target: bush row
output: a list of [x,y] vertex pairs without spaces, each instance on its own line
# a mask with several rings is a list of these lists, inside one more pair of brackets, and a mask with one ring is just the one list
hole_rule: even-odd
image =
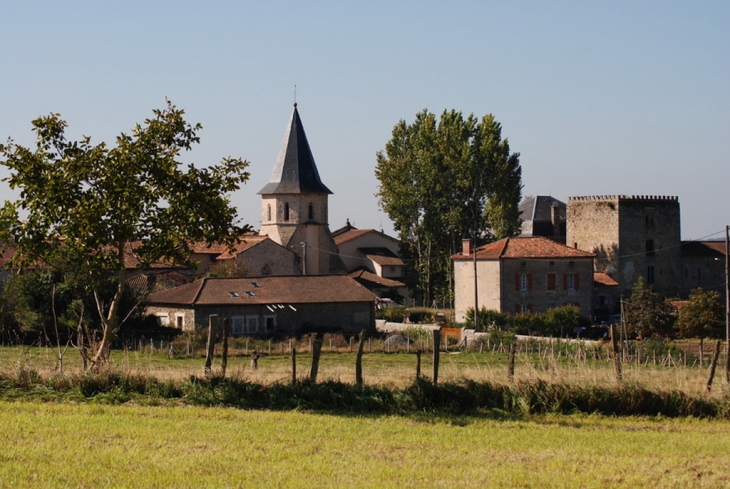
[[686,416],[730,419],[730,398],[718,399],[692,396],[678,391],[653,391],[631,384],[612,387],[570,385],[537,381],[508,384],[468,381],[453,383],[434,384],[422,377],[405,389],[380,386],[361,386],[331,381],[316,383],[305,381],[293,385],[280,383],[264,385],[237,378],[212,377],[208,378],[191,377],[183,381],[161,380],[151,377],[111,371],[95,375],[61,375],[43,379],[33,370],[22,367],[13,374],[0,375],[0,399],[35,399],[49,401],[158,404],[166,401],[209,406],[227,406],[245,409],[302,410],[340,414],[412,414],[427,413],[441,415],[487,414],[494,411],[514,415],[592,413],[621,416],[640,415],[677,417]]

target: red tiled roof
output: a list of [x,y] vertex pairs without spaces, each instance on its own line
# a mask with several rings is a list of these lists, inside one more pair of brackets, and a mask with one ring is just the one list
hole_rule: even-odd
[[215,305],[258,304],[287,304],[357,302],[373,302],[376,298],[371,292],[351,278],[345,275],[309,275],[305,276],[277,276],[238,278],[211,278],[198,281],[172,289],[150,295],[150,303],[157,304]]
[[240,239],[240,241],[234,245],[234,249],[232,252],[226,248],[217,258],[220,259],[231,259],[241,253],[266,240],[271,239],[266,235],[246,235]]
[[594,272],[593,278],[596,285],[609,286],[619,286],[618,282],[611,278],[607,273],[601,272]]
[[[477,260],[493,260],[505,258],[594,258],[594,254],[559,244],[549,239],[541,237],[516,237],[512,238],[507,238],[477,248],[476,253]],[[458,254],[451,257],[455,260],[467,260],[474,259],[473,255]]]
[[373,231],[372,229],[352,229],[334,237],[333,239],[336,245],[340,245],[342,243],[346,242]]
[[356,270],[349,272],[347,276],[351,277],[366,286],[373,287],[381,287],[392,288],[405,287],[404,283],[391,279],[380,276],[364,268],[361,268]]
[[403,266],[404,263],[397,255],[387,248],[381,247],[375,248],[358,248],[359,251],[366,255],[367,258],[382,266]]

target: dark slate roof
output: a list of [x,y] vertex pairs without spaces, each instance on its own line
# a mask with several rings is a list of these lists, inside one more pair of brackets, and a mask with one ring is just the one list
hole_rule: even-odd
[[699,257],[720,258],[724,258],[726,246],[725,241],[686,241],[681,243],[681,253],[682,257]]
[[237,278],[209,278],[150,295],[149,300],[151,304],[206,305],[294,304],[338,303],[347,302],[373,302],[376,298],[371,292],[351,278],[345,275],[310,275],[306,276],[276,276]]
[[294,109],[269,183],[258,193],[262,195],[273,194],[333,194],[330,190],[321,182],[309,144],[307,140],[303,126],[299,116],[296,104],[294,104]]

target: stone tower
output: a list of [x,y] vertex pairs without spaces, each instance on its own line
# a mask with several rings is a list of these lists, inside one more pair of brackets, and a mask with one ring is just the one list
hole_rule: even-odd
[[674,196],[642,196],[611,195],[607,196],[569,197],[567,208],[567,245],[596,254],[595,271],[605,272],[618,282],[621,293],[628,292],[639,276],[643,276],[646,282],[662,295],[675,297],[680,292],[681,278],[681,257],[680,208],[678,198]]
[[333,193],[321,182],[299,115],[296,103],[294,108],[270,181],[259,193],[262,197],[262,225],[259,233],[268,235],[272,240],[298,254],[303,274],[314,275],[343,273],[346,271],[330,232],[328,224],[328,196]]

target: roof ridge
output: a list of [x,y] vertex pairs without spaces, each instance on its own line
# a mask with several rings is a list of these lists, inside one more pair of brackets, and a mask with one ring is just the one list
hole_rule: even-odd
[[191,304],[195,304],[197,301],[199,297],[206,282],[207,282],[208,278],[204,278],[199,282],[201,282],[199,287],[194,296],[192,302],[191,300]]

